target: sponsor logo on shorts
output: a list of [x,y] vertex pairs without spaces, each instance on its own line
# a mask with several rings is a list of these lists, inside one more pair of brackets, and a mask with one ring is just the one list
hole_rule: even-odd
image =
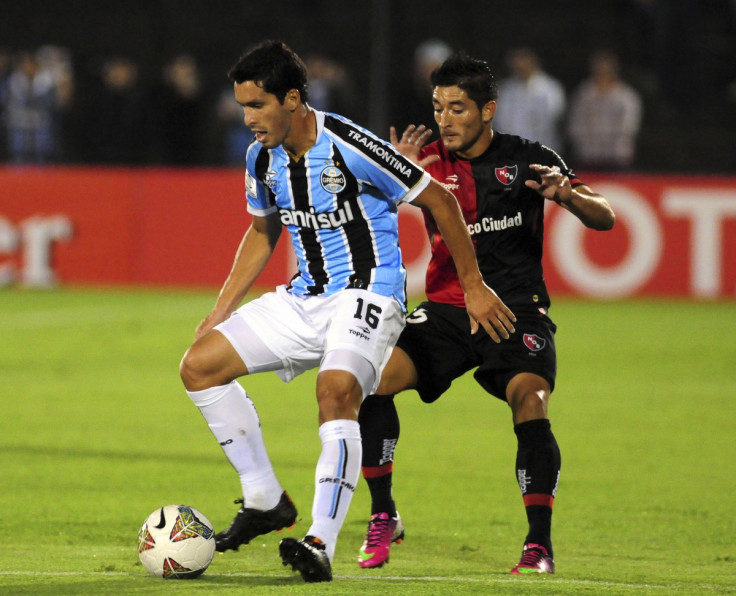
[[515,166],[507,166],[495,168],[495,174],[498,181],[507,186],[513,183],[517,176],[518,170],[518,166],[514,165]]
[[366,341],[370,340],[370,330],[365,327],[361,327],[356,329],[349,329],[348,332],[352,335],[356,336],[360,339],[366,340]]
[[329,193],[336,194],[344,190],[346,183],[346,178],[343,172],[337,167],[331,165],[323,169],[320,175],[320,182],[322,187]]
[[544,348],[546,344],[546,340],[534,334],[525,333],[523,336],[523,341],[526,347],[530,350],[534,352],[540,351]]

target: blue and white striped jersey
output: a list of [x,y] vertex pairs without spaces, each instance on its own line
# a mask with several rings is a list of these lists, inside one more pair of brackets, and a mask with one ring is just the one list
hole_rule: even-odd
[[295,162],[281,146],[268,150],[255,140],[249,147],[246,159],[246,194],[249,212],[259,217],[278,212],[282,223],[289,231],[298,262],[298,272],[291,281],[289,290],[296,294],[329,295],[353,285],[405,302],[405,275],[398,240],[397,203],[411,201],[429,184],[430,176],[387,143],[343,117],[315,110],[317,125],[317,141],[300,160]]

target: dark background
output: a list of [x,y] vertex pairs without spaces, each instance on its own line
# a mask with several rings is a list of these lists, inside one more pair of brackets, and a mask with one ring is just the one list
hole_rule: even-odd
[[[391,103],[410,82],[414,47],[427,38],[440,38],[452,46],[488,60],[501,78],[506,75],[503,57],[507,48],[521,45],[530,46],[542,56],[544,69],[563,83],[569,95],[587,74],[587,59],[591,52],[602,47],[615,50],[623,61],[623,78],[637,89],[644,99],[643,129],[639,139],[635,170],[649,172],[736,173],[736,3],[730,0],[522,0],[500,2],[476,0],[377,0],[347,1],[126,0],[121,2],[90,0],[4,0],[0,14],[0,47],[15,51],[53,44],[69,48],[73,58],[76,100],[83,97],[104,57],[126,55],[139,63],[143,82],[155,83],[166,60],[183,51],[197,58],[211,103],[228,83],[225,72],[245,49],[265,38],[281,38],[301,55],[318,52],[342,63],[348,71],[355,100],[342,112],[385,138],[392,120]],[[79,99],[68,124],[72,136],[81,110],[95,109]],[[82,159],[73,139],[69,144],[65,161],[76,162]],[[215,149],[203,155],[202,164],[219,165]],[[429,98],[426,118],[431,119]]]

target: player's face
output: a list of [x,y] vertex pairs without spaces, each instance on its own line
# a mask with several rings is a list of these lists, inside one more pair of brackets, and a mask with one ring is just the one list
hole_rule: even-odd
[[476,157],[484,152],[490,144],[492,137],[490,123],[494,113],[496,105],[495,101],[489,102],[479,109],[476,103],[470,99],[465,91],[456,86],[441,87],[434,87],[433,100],[435,119],[439,127],[440,137],[447,150],[467,159]]
[[282,104],[274,94],[269,93],[252,81],[246,81],[240,84],[234,83],[235,97],[237,102],[243,107],[245,124],[252,130],[258,142],[262,143],[264,147],[271,149],[281,145],[290,131],[292,110],[286,105]]

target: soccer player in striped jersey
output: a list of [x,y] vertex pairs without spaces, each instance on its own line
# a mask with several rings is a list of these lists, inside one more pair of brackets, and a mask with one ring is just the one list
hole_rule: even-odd
[[[265,449],[255,405],[236,379],[249,374],[274,370],[286,383],[308,369],[319,368],[316,385],[322,450],[317,461],[311,525],[302,541],[287,537],[280,542],[280,557],[308,582],[330,581],[336,542],[360,474],[362,447],[357,415],[363,398],[376,390],[380,373],[405,323],[405,273],[398,244],[397,206],[404,201],[427,210],[438,224],[456,266],[473,324],[501,342],[513,331],[513,314],[483,281],[468,232],[454,197],[418,166],[366,130],[337,115],[313,110],[308,103],[307,72],[301,59],[282,42],[268,40],[245,54],[229,72],[236,98],[255,137],[247,151],[245,182],[247,208],[253,219],[242,240],[230,272],[211,311],[195,331],[195,341],[183,357],[180,369],[183,384],[241,479],[243,502],[230,527],[216,535],[216,550],[236,549],[259,535],[295,524],[298,511],[278,480]],[[269,259],[284,226],[288,231],[297,259],[297,271],[290,283],[239,306]]]
[[441,139],[424,147],[427,134],[423,127],[409,127],[400,140],[392,129],[392,141],[402,153],[418,162],[457,197],[473,240],[484,280],[514,312],[516,333],[507,341],[498,343],[481,331],[473,335],[467,323],[466,303],[441,232],[430,214],[424,214],[433,252],[426,275],[426,300],[412,312],[383,373],[377,393],[364,401],[359,418],[363,439],[363,473],[372,495],[372,516],[357,563],[364,568],[379,567],[388,560],[391,543],[402,539],[405,530],[392,495],[393,454],[399,435],[399,422],[392,394],[414,387],[424,402],[436,401],[450,386],[453,380],[475,368],[474,377],[484,390],[509,404],[517,440],[516,476],[523,498],[529,528],[519,563],[511,571],[515,574],[554,572],[550,520],[560,472],[560,452],[548,418],[548,403],[556,378],[555,325],[548,315],[550,300],[541,271],[545,200],[552,200],[576,216],[588,228],[608,231],[614,224],[614,214],[607,200],[584,184],[552,149],[517,136],[497,133],[492,129],[497,93],[495,80],[488,64],[461,53],[452,56],[432,73],[434,111]]

